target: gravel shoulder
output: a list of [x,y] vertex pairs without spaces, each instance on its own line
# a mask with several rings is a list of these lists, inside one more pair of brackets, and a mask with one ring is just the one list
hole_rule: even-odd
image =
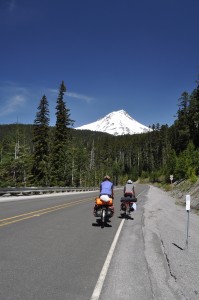
[[199,241],[198,237],[199,227],[199,217],[191,209],[189,216],[189,224],[188,247],[186,246],[187,234],[188,214],[184,206],[176,205],[176,199],[170,196],[165,192],[156,187],[150,186],[147,197],[148,199],[144,206],[144,226],[143,230],[145,239],[145,254],[149,269],[151,273],[151,279],[154,295],[154,299],[190,299],[192,300],[199,299],[199,288],[198,284],[199,280]]

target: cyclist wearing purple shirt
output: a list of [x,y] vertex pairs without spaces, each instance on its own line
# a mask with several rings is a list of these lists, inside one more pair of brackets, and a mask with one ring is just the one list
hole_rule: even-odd
[[110,180],[110,176],[106,175],[105,175],[104,179],[100,184],[100,195],[107,195],[112,198],[114,198],[113,188],[113,184]]

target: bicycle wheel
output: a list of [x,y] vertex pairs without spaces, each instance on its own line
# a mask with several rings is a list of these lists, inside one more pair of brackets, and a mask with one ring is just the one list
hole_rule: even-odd
[[104,227],[106,219],[106,210],[104,209],[102,209],[101,223],[102,229]]
[[126,204],[126,213],[127,219],[130,215],[130,204],[128,201]]

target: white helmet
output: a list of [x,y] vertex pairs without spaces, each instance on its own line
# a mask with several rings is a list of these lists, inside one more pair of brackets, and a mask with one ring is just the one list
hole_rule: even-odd
[[132,180],[128,180],[127,182],[128,184],[132,184],[133,183]]

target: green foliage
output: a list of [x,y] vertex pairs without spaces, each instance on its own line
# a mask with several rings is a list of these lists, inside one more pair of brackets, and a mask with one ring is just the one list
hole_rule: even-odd
[[51,163],[51,185],[58,185],[63,186],[72,184],[72,172],[71,174],[72,166],[72,156],[70,151],[71,143],[71,133],[70,126],[72,126],[74,121],[70,119],[70,109],[66,108],[66,104],[64,101],[64,94],[66,91],[66,87],[63,81],[62,82],[59,89],[59,94],[57,99],[56,112],[56,122],[52,146]]
[[35,118],[33,128],[33,164],[31,172],[32,174],[32,182],[37,185],[45,186],[49,185],[49,129],[49,106],[48,101],[45,95],[44,95],[40,101],[40,103],[38,107],[38,111]]
[[32,184],[36,185],[81,186],[98,186],[105,174],[109,174],[116,185],[124,184],[129,178],[134,181],[149,182],[170,188],[170,175],[173,174],[175,180],[186,178],[195,183],[199,172],[199,86],[189,96],[186,91],[180,96],[176,122],[171,126],[158,124],[150,126],[152,131],[147,133],[122,136],[114,136],[104,133],[85,130],[74,130],[72,126],[74,121],[70,119],[70,110],[63,99],[67,88],[62,80],[59,89],[56,106],[56,127],[49,127],[49,115],[48,102],[45,94],[41,99],[38,107],[38,111],[33,125],[12,124],[8,125],[0,125],[0,186],[24,186]]

